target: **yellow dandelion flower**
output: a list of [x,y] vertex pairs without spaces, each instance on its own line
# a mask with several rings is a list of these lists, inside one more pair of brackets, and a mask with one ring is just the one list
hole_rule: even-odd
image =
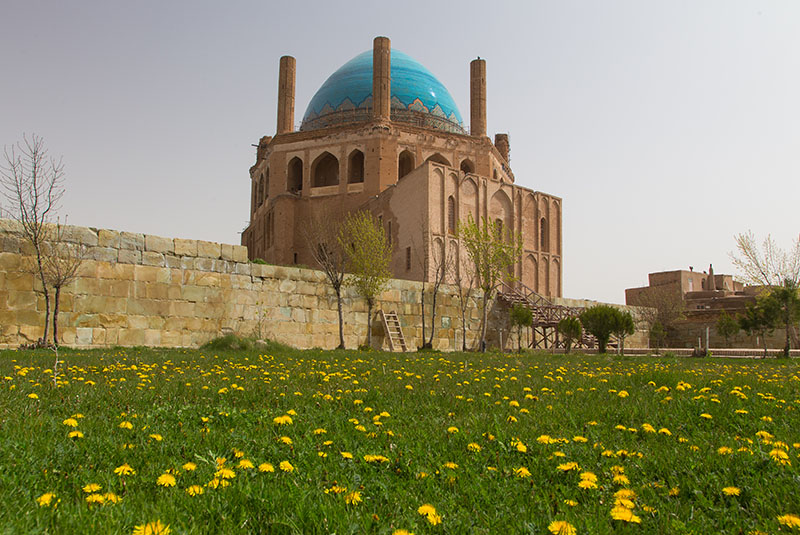
[[791,528],[800,528],[800,516],[792,514],[788,514],[777,517],[777,519],[781,525],[785,525]]
[[278,441],[286,445],[292,445],[293,443],[292,439],[290,437],[286,436],[283,436],[279,438]]
[[295,469],[293,465],[288,461],[281,461],[279,464],[279,469],[283,471],[289,473],[293,472]]
[[345,503],[348,505],[356,505],[362,502],[361,494],[357,490],[349,493],[344,496]]
[[84,437],[84,433],[78,430],[73,430],[75,431],[70,431],[68,434],[68,438],[82,438]]
[[717,453],[720,455],[729,455],[733,453],[733,450],[729,447],[724,446],[717,449]]
[[97,493],[93,493],[86,496],[85,501],[89,504],[103,504],[105,500],[104,495]]
[[467,445],[467,449],[471,452],[477,453],[481,451],[482,449],[480,445],[476,443],[472,442],[474,443],[470,443]]
[[128,475],[135,475],[135,471],[128,463],[124,463],[124,464],[114,469],[114,473],[121,476]]
[[150,438],[156,441],[162,441],[163,439],[162,435],[158,434],[150,434],[149,437]]
[[658,431],[659,434],[662,434],[667,436],[671,436],[672,434],[670,430],[666,428],[660,428]]
[[597,488],[597,484],[593,481],[589,480],[581,480],[578,485],[580,488],[585,489],[593,489]]
[[270,473],[275,471],[275,470],[272,464],[268,463],[261,463],[258,467],[258,471],[264,473]]
[[459,465],[453,462],[448,462],[444,463],[443,467],[453,470],[455,470],[459,468]]
[[739,496],[740,494],[740,489],[737,487],[733,486],[729,486],[722,489],[722,493],[726,495],[727,496]]
[[76,419],[72,418],[68,418],[64,420],[63,420],[62,424],[69,427],[77,427],[78,423]]
[[641,523],[641,519],[632,512],[632,510],[622,506],[615,506],[611,511],[611,515],[614,520],[619,520],[623,521],[627,523]]
[[157,480],[157,485],[167,487],[172,487],[176,485],[176,478],[171,474],[165,473],[160,475]]
[[95,483],[91,483],[86,485],[81,489],[85,492],[88,493],[93,493],[98,491],[102,488],[101,485]]
[[353,459],[353,457],[352,453],[344,451],[341,451],[340,454],[343,459]]
[[109,503],[116,504],[121,502],[122,498],[116,494],[112,493],[106,493],[103,495],[106,502],[107,503]]
[[548,529],[551,534],[556,535],[576,535],[577,531],[575,527],[571,524],[565,521],[553,521],[548,525]]
[[578,470],[580,469],[578,463],[574,462],[566,462],[568,463],[559,464],[557,467],[558,470],[566,472],[569,471]]
[[187,488],[186,489],[186,493],[191,496],[196,496],[200,495],[204,493],[204,490],[202,486],[198,485],[193,485]]
[[169,525],[164,525],[159,519],[154,522],[149,522],[135,527],[132,533],[134,535],[169,535],[171,532]]
[[669,496],[673,496],[671,497],[677,496],[681,493],[680,492],[679,488],[675,487],[672,487],[668,492]]
[[597,476],[592,472],[582,472],[580,475],[580,479],[583,481],[590,481],[596,483],[597,481]]
[[572,438],[573,442],[581,443],[585,443],[589,441],[588,440],[586,437],[580,436],[575,436]]
[[347,491],[347,487],[337,486],[339,485],[334,485],[324,491],[327,494],[333,493],[334,494],[339,494],[343,493]]
[[133,425],[131,422],[127,421],[124,421],[120,423],[118,427],[122,429],[126,429],[130,430],[133,429]]
[[617,396],[621,398],[625,398],[629,396],[628,392],[624,390],[622,390],[617,393]]
[[250,460],[246,459],[241,459],[239,463],[238,462],[238,467],[244,469],[250,469],[254,468],[254,465]]
[[457,427],[453,426],[447,428],[447,433],[451,434],[455,434],[459,432],[459,430]]
[[187,462],[181,467],[186,471],[192,471],[196,470],[197,466],[195,463],[191,462]]
[[214,474],[216,478],[224,479],[231,479],[235,478],[235,474],[234,470],[226,467],[221,467]]
[[414,533],[404,529],[397,529],[392,532],[392,535],[414,535]]
[[707,419],[709,420],[713,418],[710,414],[706,413],[703,413],[699,416],[702,418]]
[[320,435],[325,434],[328,432],[323,428],[318,428],[313,431],[314,436],[315,435]]
[[630,482],[628,478],[628,477],[623,474],[619,474],[621,475],[615,475],[613,478],[613,482],[614,484],[623,485],[628,485]]
[[773,461],[783,465],[792,465],[788,455],[785,451],[781,449],[776,448],[771,450],[769,454]]
[[48,493],[43,494],[36,499],[37,504],[41,507],[49,506],[54,503],[54,499],[57,495],[54,493]]
[[39,396],[35,393],[29,393],[27,397],[34,400],[39,399]]
[[531,474],[529,470],[525,467],[521,467],[514,469],[514,473],[517,477],[522,478],[526,478],[531,476]]
[[569,499],[565,499],[563,503],[571,507],[574,507],[578,505],[578,502],[574,500]]

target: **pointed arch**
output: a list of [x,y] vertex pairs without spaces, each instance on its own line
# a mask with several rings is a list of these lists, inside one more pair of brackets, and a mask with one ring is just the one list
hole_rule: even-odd
[[551,276],[550,280],[553,287],[553,291],[552,295],[557,296],[561,296],[561,285],[560,268],[560,264],[558,259],[554,259],[551,263]]
[[466,222],[471,214],[473,221],[478,221],[478,187],[475,181],[471,178],[467,178],[462,182],[460,189],[460,200],[461,208],[460,212],[462,217]]
[[330,153],[326,151],[316,158],[311,167],[312,187],[316,187],[331,186],[339,184],[339,162],[337,158]]
[[457,218],[455,197],[452,195],[450,195],[447,200],[447,228],[448,234],[454,235],[456,232],[456,226]]
[[448,166],[452,166],[449,160],[439,153],[437,152],[428,157],[425,161],[430,161],[436,163]]
[[364,182],[364,154],[361,150],[355,149],[350,154],[348,158],[348,183],[357,183]]
[[491,198],[489,205],[489,219],[496,222],[500,221],[505,230],[505,237],[508,237],[509,233],[513,230],[513,208],[511,199],[506,192],[502,190],[498,190]]
[[475,166],[473,162],[469,158],[465,158],[460,165],[460,170],[466,174],[475,174]]
[[538,267],[536,259],[533,254],[527,254],[523,267],[522,281],[529,288],[537,292],[538,280]]
[[303,184],[303,161],[298,157],[294,157],[289,161],[287,172],[287,190],[291,192],[298,192],[302,190]]
[[409,174],[415,167],[415,158],[413,154],[407,150],[403,150],[400,154],[398,158],[398,179],[402,178]]

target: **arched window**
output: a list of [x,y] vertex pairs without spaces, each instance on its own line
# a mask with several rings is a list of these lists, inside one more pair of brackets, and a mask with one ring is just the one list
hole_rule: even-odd
[[325,152],[317,158],[312,166],[312,187],[332,186],[339,184],[339,164],[338,159],[328,152]]
[[546,218],[542,217],[540,220],[540,247],[541,251],[545,252],[549,252],[549,237],[548,226]]
[[409,150],[405,150],[399,155],[398,162],[398,179],[402,178],[408,174],[414,169],[415,165],[415,159],[413,154]]
[[359,150],[355,150],[349,155],[348,166],[348,183],[358,183],[364,181],[364,154]]
[[498,180],[498,174],[497,169],[494,169],[493,172],[493,178],[494,180]]
[[475,170],[475,167],[473,163],[469,159],[465,159],[461,162],[460,167],[461,171],[465,173],[466,174],[474,174]]
[[270,175],[269,168],[267,168],[264,175],[263,175],[262,179],[264,186],[263,194],[261,202],[265,202],[269,196],[269,185]]
[[449,161],[443,156],[440,153],[436,153],[428,157],[426,161],[430,161],[436,163],[444,165],[449,166],[451,165]]
[[456,230],[456,206],[455,199],[452,195],[448,197],[447,204],[447,220],[448,222],[447,226],[449,234],[455,234]]
[[298,192],[302,190],[303,184],[303,162],[299,157],[295,157],[289,162],[287,176],[287,190],[291,192]]

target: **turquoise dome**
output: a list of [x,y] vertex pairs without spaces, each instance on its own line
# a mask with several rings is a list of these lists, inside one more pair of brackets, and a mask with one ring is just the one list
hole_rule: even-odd
[[[453,132],[464,133],[461,115],[448,90],[429,70],[409,56],[397,50],[391,49],[391,120]],[[369,120],[372,108],[372,82],[373,52],[370,50],[358,55],[343,65],[326,80],[311,100],[302,120],[300,130],[311,130],[342,124]]]

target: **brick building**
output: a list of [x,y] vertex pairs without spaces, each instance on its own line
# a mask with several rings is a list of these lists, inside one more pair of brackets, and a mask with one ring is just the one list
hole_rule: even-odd
[[507,134],[496,134],[493,142],[486,134],[486,62],[479,58],[470,63],[470,131],[464,129],[461,114],[446,88],[420,63],[391,47],[388,37],[375,38],[372,49],[355,57],[332,74],[311,99],[298,131],[294,129],[296,59],[288,56],[280,58],[277,131],[274,137],[265,136],[259,141],[255,166],[250,169],[251,191],[250,223],[241,236],[251,258],[260,258],[272,264],[315,266],[304,237],[304,224],[317,214],[368,209],[380,220],[393,246],[392,270],[396,279],[429,280],[432,267],[418,261],[420,255],[430,258],[436,249],[463,259],[465,253],[455,233],[458,221],[483,218],[502,228],[512,229],[522,237],[523,252],[514,269],[517,279],[543,296],[562,296],[562,199],[517,185],[509,162],[510,146]]

